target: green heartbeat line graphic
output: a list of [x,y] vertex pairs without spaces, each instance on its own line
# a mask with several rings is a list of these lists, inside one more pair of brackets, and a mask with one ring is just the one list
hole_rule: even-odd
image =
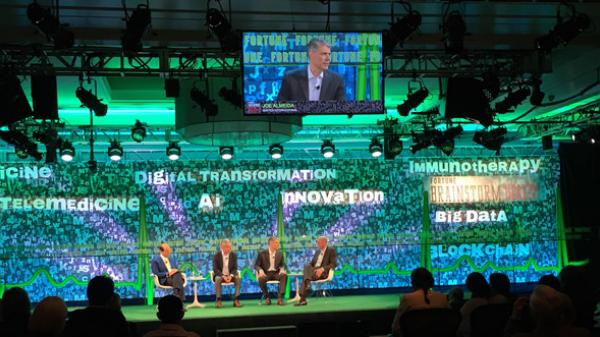
[[[449,266],[436,268],[432,266],[432,272],[449,272],[457,269],[465,262],[470,266],[473,271],[482,272],[488,269],[500,271],[525,271],[532,269],[538,272],[558,272],[558,266],[540,266],[535,259],[529,258],[523,266],[501,266],[489,261],[478,267],[470,256],[462,256]],[[33,274],[27,281],[11,284],[0,283],[0,295],[1,297],[5,289],[13,287],[27,287],[34,283],[39,277],[44,276],[52,286],[59,288],[65,287],[67,284],[72,283],[79,286],[86,286],[89,281],[80,279],[72,275],[68,275],[61,281],[55,280],[47,269],[41,268],[36,270]],[[378,275],[391,273],[404,276],[411,274],[412,270],[401,270],[394,262],[389,261],[384,268],[378,269],[358,269],[351,265],[345,264],[337,273],[342,274],[347,273],[357,275]],[[115,281],[115,287],[132,287],[139,291],[143,288],[143,283],[144,277],[141,263],[138,268],[138,275],[136,281]],[[250,268],[242,268],[241,273],[242,279],[246,278],[255,281],[256,279],[254,270]],[[197,267],[191,263],[183,263],[180,268],[184,272],[198,273]],[[206,274],[206,282],[211,282]]]

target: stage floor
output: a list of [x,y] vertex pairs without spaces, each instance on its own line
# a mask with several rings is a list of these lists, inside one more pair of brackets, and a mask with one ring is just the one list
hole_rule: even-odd
[[[294,306],[294,303],[287,303],[282,306],[275,305],[275,301],[270,305],[260,305],[258,299],[244,300],[241,301],[243,307],[234,309],[232,300],[225,300],[223,303],[223,308],[218,309],[214,307],[215,302],[201,302],[207,307],[203,308],[191,308],[187,310],[185,315],[184,320],[208,319],[258,316],[281,315],[316,314],[321,313],[344,312],[370,311],[381,310],[392,310],[397,308],[400,298],[398,294],[387,294],[383,295],[337,296],[323,298],[309,298],[307,306]],[[159,321],[156,317],[156,305],[140,305],[138,306],[123,306],[122,310],[127,320],[134,322],[140,322]]]

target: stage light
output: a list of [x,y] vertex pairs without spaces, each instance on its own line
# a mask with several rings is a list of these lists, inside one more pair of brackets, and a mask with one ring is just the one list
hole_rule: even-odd
[[449,156],[453,153],[455,146],[455,138],[462,134],[463,130],[462,126],[459,126],[446,129],[444,132],[437,133],[432,142],[435,147],[439,149],[445,154]]
[[136,120],[136,122],[133,127],[131,131],[131,137],[135,142],[140,143],[143,141],[146,135],[146,127],[138,120]]
[[504,113],[511,112],[511,107],[516,107],[522,103],[531,93],[530,88],[524,87],[514,91],[510,91],[506,97],[495,105],[495,111],[498,113]]
[[218,105],[215,104],[214,100],[210,99],[206,94],[195,87],[193,87],[190,92],[190,98],[205,112],[207,116],[216,116],[218,113]]
[[57,157],[57,150],[62,149],[62,140],[58,137],[58,133],[56,129],[50,124],[42,123],[39,128],[33,132],[33,138],[44,144],[46,149],[45,163],[56,163]]
[[432,145],[434,138],[441,136],[441,131],[434,129],[426,129],[420,134],[413,133],[412,138],[414,144],[410,146],[410,150],[413,154],[423,149],[425,149]]
[[500,151],[505,139],[505,135],[507,134],[507,128],[502,127],[487,131],[486,130],[478,131],[474,133],[473,141],[483,146],[488,149],[496,151],[496,154],[499,155]]
[[492,124],[494,115],[490,108],[490,101],[489,97],[491,93],[485,88],[484,81],[473,78],[457,77],[450,77],[448,81],[446,93],[445,119],[460,118],[466,118],[477,122],[486,127]]
[[70,141],[65,140],[61,142],[60,151],[60,155],[62,160],[66,162],[69,162],[73,160],[75,155],[75,150],[73,146]]
[[144,35],[151,23],[151,12],[148,6],[144,4],[139,4],[133,11],[131,15],[126,20],[126,28],[121,39],[122,47],[125,52],[134,53],[141,51],[143,48],[142,39]]
[[15,147],[15,151],[18,156],[20,151],[22,155],[18,157],[22,158],[23,152],[32,157],[38,161],[42,159],[42,154],[37,150],[38,148],[37,144],[33,142],[24,134],[18,131],[14,130],[7,131],[0,131],[0,139],[4,140],[6,143],[11,144]]
[[491,101],[498,97],[500,90],[500,81],[496,73],[489,71],[491,72],[486,72],[482,74],[483,83],[482,81],[482,87],[487,97],[488,101]]
[[446,52],[450,54],[457,54],[461,53],[464,49],[464,37],[466,33],[466,25],[460,12],[456,11],[453,11],[445,16],[444,21],[442,28],[443,34],[444,35],[443,39]]
[[174,161],[179,159],[181,155],[181,149],[177,143],[175,142],[170,142],[166,149],[166,153],[169,159],[173,161]]
[[41,32],[45,34],[48,40],[53,41],[55,49],[67,49],[72,47],[74,43],[74,34],[66,28],[67,24],[60,24],[59,19],[50,13],[50,9],[41,7],[36,1],[27,6],[27,15],[29,19]]
[[592,144],[597,144],[600,139],[600,125],[590,125],[580,129],[580,130],[572,134],[572,139],[574,142]]
[[89,91],[80,86],[76,90],[76,95],[82,104],[82,105],[93,111],[96,116],[99,117],[105,116],[107,113],[108,105],[104,104],[93,94]]
[[279,144],[274,144],[269,147],[269,154],[271,155],[272,159],[280,159],[282,156],[284,150],[282,146]]
[[332,141],[330,140],[324,140],[321,146],[321,152],[324,158],[331,158],[334,156],[335,152],[335,147]]
[[411,110],[416,108],[428,97],[429,93],[428,89],[422,86],[420,89],[414,92],[409,92],[405,101],[401,104],[397,106],[398,113],[402,116],[408,116]]
[[228,20],[220,9],[209,7],[210,3],[210,0],[207,3],[206,23],[208,26],[210,31],[217,36],[222,50],[228,52],[233,52],[239,50],[241,47],[241,33],[232,31],[232,27]]
[[377,158],[381,156],[383,152],[383,147],[378,139],[379,138],[374,137],[371,141],[370,145],[369,146],[369,152],[371,153],[372,157]]
[[238,90],[237,87],[234,81],[234,84],[231,89],[230,89],[226,87],[222,87],[219,92],[219,96],[223,98],[224,100],[241,109],[243,108],[243,103],[242,96]]
[[419,12],[414,10],[412,10],[399,20],[397,17],[395,22],[391,23],[390,29],[383,32],[383,44],[384,52],[388,55],[392,53],[397,44],[402,45],[409,36],[416,31],[421,24],[421,16]]
[[108,155],[112,162],[113,161],[118,161],[122,158],[124,153],[123,149],[118,140],[111,140],[110,145],[108,149]]
[[26,118],[35,115],[23,90],[20,79],[14,74],[8,73],[4,71],[0,71],[0,126],[10,125]]
[[585,30],[590,27],[591,22],[588,16],[582,13],[574,13],[571,17],[563,22],[563,17],[558,17],[558,22],[550,32],[536,39],[535,43],[537,49],[547,52],[549,52],[561,44],[566,45]]
[[219,153],[222,159],[225,160],[229,160],[233,158],[234,152],[234,148],[230,146],[221,146],[219,149]]
[[544,97],[545,97],[545,93],[541,91],[541,85],[542,81],[538,78],[533,78],[531,82],[532,90],[530,98],[530,103],[535,106],[541,105]]

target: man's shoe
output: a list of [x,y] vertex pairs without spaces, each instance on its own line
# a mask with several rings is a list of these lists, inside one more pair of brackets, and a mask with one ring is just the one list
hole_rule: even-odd
[[282,298],[278,298],[277,303],[277,305],[284,305],[283,299]]
[[222,308],[223,304],[222,306],[222,302],[219,298],[216,302],[216,308]]
[[238,308],[241,307],[242,307],[242,306],[239,301],[238,299],[234,299],[233,306]]
[[301,299],[298,303],[295,304],[295,306],[303,306],[307,305],[307,301],[305,299]]
[[270,305],[271,303],[271,301],[269,297],[265,298],[265,303],[266,305]]

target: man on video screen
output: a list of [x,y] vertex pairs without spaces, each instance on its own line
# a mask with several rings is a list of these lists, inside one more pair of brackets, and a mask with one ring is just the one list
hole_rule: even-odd
[[323,40],[314,38],[308,44],[309,63],[308,67],[294,70],[289,72],[284,76],[277,101],[345,101],[345,90],[343,78],[339,75],[328,70],[330,62],[331,52],[329,45]]

